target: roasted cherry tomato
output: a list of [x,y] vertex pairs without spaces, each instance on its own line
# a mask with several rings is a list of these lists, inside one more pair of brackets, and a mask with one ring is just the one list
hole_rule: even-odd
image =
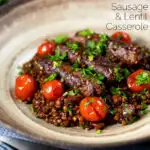
[[64,91],[63,86],[63,85],[60,81],[56,80],[51,80],[53,81],[49,81],[44,84],[43,83],[42,89],[42,93],[44,97],[48,100],[52,101],[56,100],[60,97],[61,97]]
[[89,121],[95,122],[98,121],[103,120],[106,116],[108,112],[108,105],[102,100],[98,97],[87,97],[83,99],[80,103],[80,113],[82,116],[84,118]]
[[112,35],[112,39],[117,39],[123,42],[123,43],[130,44],[132,42],[131,39],[130,35],[128,33],[124,32],[116,32]]
[[[136,71],[129,76],[127,80],[128,87],[133,91],[136,92],[140,92],[144,90],[146,88],[150,88],[150,83],[144,83],[144,81],[149,81],[147,80],[146,80],[146,76],[142,76],[142,72],[143,73],[146,71],[142,69],[140,69]],[[139,82],[141,79],[141,84],[138,84],[138,80]],[[147,78],[150,78],[150,77],[147,76]],[[140,74],[141,76],[142,77],[139,76]],[[142,83],[143,81],[143,85]]]
[[22,75],[18,77],[17,76],[15,88],[15,93],[17,98],[22,100],[25,101],[29,101],[33,96],[36,91],[36,82],[33,78],[32,76],[26,75]]
[[45,42],[41,44],[38,48],[38,55],[42,56],[45,55],[51,54],[52,56],[54,54],[55,46],[55,45],[54,41],[45,41]]

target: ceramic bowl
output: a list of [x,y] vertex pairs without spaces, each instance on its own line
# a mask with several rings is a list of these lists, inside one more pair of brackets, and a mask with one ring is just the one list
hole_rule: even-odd
[[[32,113],[29,107],[14,98],[14,88],[15,80],[18,71],[17,67],[21,65],[28,60],[35,54],[38,43],[39,44],[46,38],[54,37],[59,34],[67,33],[71,34],[78,30],[87,28],[91,28],[98,32],[104,32],[111,33],[115,31],[106,29],[106,24],[110,22],[114,24],[124,23],[125,24],[136,24],[141,22],[138,20],[115,20],[115,16],[116,12],[111,9],[112,1],[108,0],[103,1],[99,0],[43,0],[28,0],[26,1],[20,1],[19,5],[13,4],[6,8],[2,8],[0,18],[0,115],[1,123],[10,128],[13,129],[27,137],[30,137],[43,143],[52,144],[65,148],[72,147],[83,147],[87,148],[94,147],[99,147],[117,145],[121,145],[126,143],[140,141],[144,139],[150,139],[150,114],[148,114],[138,121],[132,124],[123,127],[119,124],[107,127],[100,135],[97,135],[94,130],[88,131],[78,128],[68,128],[56,127],[41,120],[36,118]],[[129,32],[134,40],[138,40],[141,44],[145,44],[150,47],[149,37],[150,33],[150,30],[143,31],[139,30],[130,30]],[[150,25],[149,19],[144,21],[144,23]],[[118,3],[121,1],[114,1]]]

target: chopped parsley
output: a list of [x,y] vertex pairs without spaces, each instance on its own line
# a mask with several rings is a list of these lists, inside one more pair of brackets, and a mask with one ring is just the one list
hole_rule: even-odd
[[101,134],[102,130],[98,129],[100,130],[96,130],[96,134]]
[[103,75],[99,73],[98,72],[97,77],[99,80],[104,80],[105,76],[104,78],[104,75]]
[[59,67],[62,63],[62,61],[53,61],[53,68],[55,68]]
[[81,57],[79,56],[76,61],[76,63],[80,63]]
[[23,71],[21,66],[18,66],[17,69],[19,70],[18,74],[19,76],[23,75]]
[[92,41],[88,41],[87,44],[86,51],[85,49],[84,54],[87,54],[89,56],[93,55],[94,56],[100,54],[105,54],[105,51],[107,47],[108,40],[109,38],[107,34],[101,34],[100,36],[100,40],[98,42]]
[[130,71],[126,68],[124,68],[123,71],[124,75],[126,78],[130,75]]
[[73,111],[68,105],[67,108],[66,108],[69,113],[69,114],[73,114]]
[[76,90],[72,90],[64,93],[63,96],[68,96],[66,95],[74,96],[80,93],[80,90],[78,89],[74,89]]
[[69,38],[68,37],[67,35],[60,35],[56,37],[55,42],[57,44],[61,44],[65,42],[67,42],[65,41]]
[[47,82],[53,80],[57,77],[57,74],[51,74],[50,76],[45,79],[44,78],[44,82]]
[[55,55],[49,55],[48,57],[51,61],[55,61],[64,60],[67,58],[67,53],[65,52],[61,54],[60,51],[59,47],[57,47],[57,49],[55,51]]
[[23,75],[23,73],[24,72],[20,71],[18,73],[19,76]]
[[114,70],[115,76],[117,81],[119,81],[119,82],[123,80],[124,78],[125,77],[121,74],[120,69],[120,67],[115,67]]
[[150,83],[150,72],[148,71],[144,71],[136,77],[136,84],[138,85]]
[[111,91],[113,95],[121,95],[121,93],[120,88],[112,88],[112,91]]
[[116,113],[116,109],[110,109],[109,112],[112,116],[113,115]]
[[83,67],[81,71],[83,75],[89,77],[87,76],[91,76],[93,80],[96,80],[97,84],[102,84],[102,79],[103,81],[105,77],[101,74],[99,73],[95,73],[93,69],[93,66],[88,66],[90,67],[84,68]]
[[96,47],[96,42],[91,40],[89,42],[88,40],[87,47],[91,49],[95,49]]
[[93,103],[95,100],[92,99],[90,100],[89,101],[85,103],[84,107],[87,108],[89,104]]
[[94,60],[94,56],[93,55],[89,55],[88,57],[89,61],[93,61]]
[[101,34],[100,37],[100,39],[96,46],[96,47],[98,54],[105,54],[105,50],[106,50],[109,37],[107,34]]
[[141,97],[143,95],[147,95],[148,91],[145,87],[145,89],[139,93],[133,93],[132,97],[133,95],[133,98],[137,97]]
[[86,37],[92,35],[94,33],[93,30],[89,29],[85,29],[87,30],[83,30],[78,33],[80,36]]
[[79,64],[77,63],[75,63],[71,66],[73,66],[73,68],[79,68]]
[[127,96],[125,92],[121,91],[121,88],[112,88],[111,94],[112,93],[114,95],[119,95],[125,97],[123,98],[127,98]]
[[76,43],[71,43],[67,42],[67,47],[71,48],[72,52],[74,52],[78,50],[79,49],[79,45]]
[[142,102],[141,104],[142,108],[143,109],[147,109],[148,108],[147,104],[146,104]]

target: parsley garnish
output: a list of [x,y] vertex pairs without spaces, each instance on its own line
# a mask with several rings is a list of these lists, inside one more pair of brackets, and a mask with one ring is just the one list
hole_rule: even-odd
[[67,108],[66,108],[69,113],[69,114],[73,114],[73,111],[72,110],[68,105]]
[[125,92],[121,91],[121,88],[112,88],[112,91],[111,91],[113,95],[119,95],[125,97],[123,98],[127,98],[127,96]]
[[126,78],[130,75],[130,71],[126,68],[124,68],[123,71],[124,75]]
[[90,100],[89,101],[85,103],[84,107],[87,108],[89,104],[93,103],[95,100],[92,99]]
[[82,36],[86,37],[92,35],[94,33],[93,30],[89,29],[85,29],[87,30],[83,30],[78,33],[81,37]]
[[87,47],[91,49],[95,49],[96,47],[96,42],[94,41],[88,41],[87,46]]
[[78,44],[76,43],[71,43],[67,42],[67,46],[72,49],[72,52],[74,52],[78,50],[79,48]]
[[109,112],[112,116],[113,115],[116,113],[116,109],[110,109]]
[[69,38],[68,37],[67,35],[60,35],[56,37],[55,42],[57,44],[61,44],[65,42],[67,42],[65,41]]
[[107,34],[103,34],[101,35],[100,36],[100,40],[98,42],[92,41],[88,41],[87,45],[87,49],[84,51],[84,54],[87,54],[89,56],[93,55],[94,56],[100,54],[105,54],[105,51],[107,47],[108,40],[109,38]]
[[20,71],[18,73],[19,76],[23,75],[23,73],[24,72]]
[[104,80],[105,76],[104,78],[104,75],[103,75],[99,73],[98,72],[97,77],[99,80]]
[[119,81],[119,82],[124,79],[124,78],[120,72],[120,67],[115,67],[114,70],[115,76],[117,81]]
[[113,95],[121,95],[121,93],[120,88],[113,88],[111,92],[112,92]]
[[62,63],[62,61],[53,61],[53,68],[55,68],[59,67]]
[[19,76],[23,75],[23,71],[21,66],[18,66],[17,69],[19,70],[18,74]]
[[96,134],[101,134],[102,130],[98,129],[100,130],[96,130]]
[[78,89],[74,89],[76,90],[72,90],[64,93],[63,96],[68,96],[66,95],[74,96],[80,93],[80,90]]
[[142,108],[143,109],[147,109],[148,108],[147,104],[146,104],[142,102],[141,104]]
[[89,55],[88,57],[89,61],[93,61],[94,57],[93,55]]
[[55,61],[64,60],[67,58],[67,53],[65,52],[61,54],[60,51],[59,47],[57,47],[57,49],[55,51],[55,55],[49,55],[48,57],[51,61]]
[[50,76],[45,79],[44,78],[44,82],[47,82],[53,80],[57,77],[57,74],[51,74]]
[[150,72],[148,71],[144,71],[136,77],[136,84],[138,85],[150,83]]
[[104,54],[107,47],[107,44],[109,37],[107,34],[101,34],[100,37],[100,39],[97,45],[96,44],[96,48],[98,51],[97,50],[98,54]]

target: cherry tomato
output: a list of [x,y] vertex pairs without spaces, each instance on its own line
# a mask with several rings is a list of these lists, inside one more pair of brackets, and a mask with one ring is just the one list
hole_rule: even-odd
[[108,112],[108,105],[102,100],[98,97],[87,97],[83,99],[80,103],[80,113],[82,116],[84,118],[89,121],[95,122],[98,121],[103,120],[106,116]]
[[63,86],[61,82],[57,80],[51,80],[53,81],[49,81],[44,84],[43,83],[42,89],[42,93],[44,97],[48,100],[52,101],[56,100],[60,97],[61,97],[64,91]]
[[139,84],[141,85],[136,84],[137,80],[137,76],[143,72],[145,71],[142,69],[140,69],[136,71],[129,76],[127,80],[128,87],[134,92],[140,92],[144,90],[146,88],[150,88],[150,84],[149,83],[145,84]]
[[130,44],[132,42],[131,39],[130,35],[128,33],[124,32],[116,32],[112,35],[112,39],[117,39],[127,44]]
[[17,98],[22,100],[25,101],[29,101],[33,96],[36,91],[36,82],[33,78],[32,76],[26,75],[22,75],[18,77],[17,76],[15,87],[15,94]]
[[55,46],[55,45],[54,41],[45,41],[45,42],[41,44],[38,48],[38,55],[42,56],[45,55],[51,54],[52,56],[54,54]]

